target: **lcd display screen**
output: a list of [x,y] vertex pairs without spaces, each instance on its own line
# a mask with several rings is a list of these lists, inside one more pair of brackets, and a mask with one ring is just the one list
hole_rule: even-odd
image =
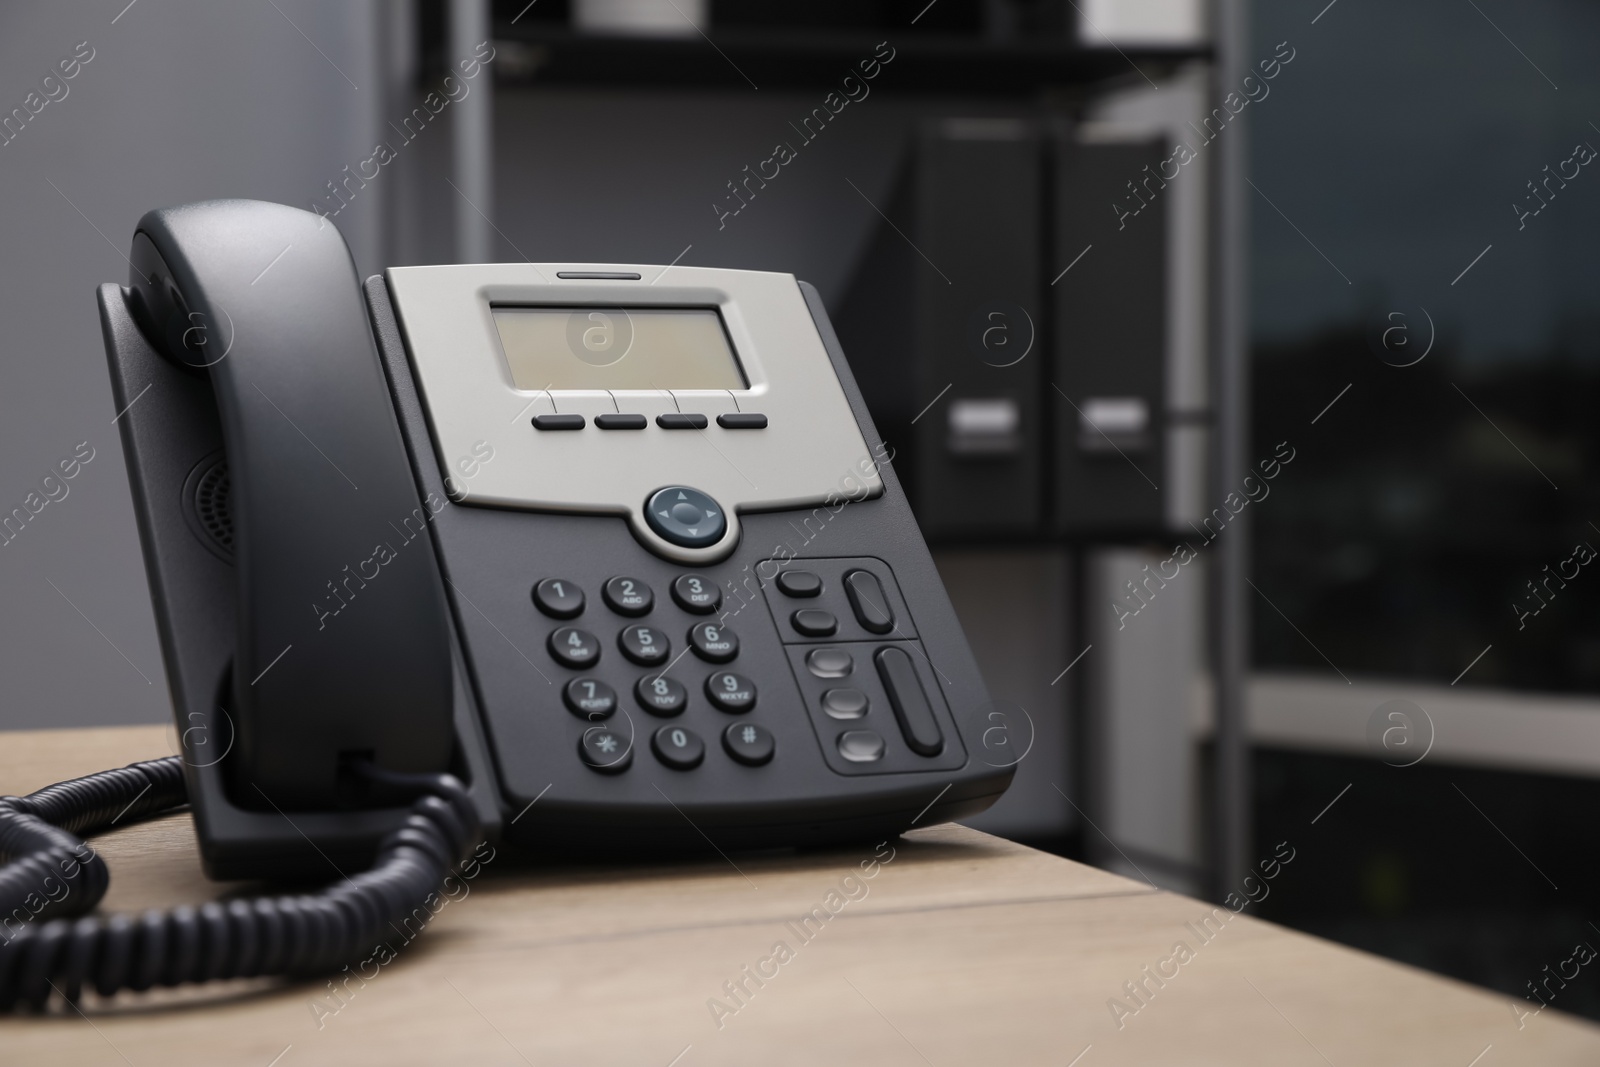
[[526,390],[599,390],[743,389],[748,386],[725,332],[719,312],[711,308],[632,307],[628,308],[495,306],[491,308],[515,387]]

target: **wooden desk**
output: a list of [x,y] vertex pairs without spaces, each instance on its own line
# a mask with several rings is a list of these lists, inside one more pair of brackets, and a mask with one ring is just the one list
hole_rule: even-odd
[[[1550,1009],[1519,1024],[1508,999],[1240,915],[1204,944],[1190,927],[1212,912],[1205,904],[949,824],[917,831],[889,845],[871,880],[861,877],[871,848],[819,854],[721,858],[671,866],[545,867],[504,847],[426,931],[365,983],[352,979],[342,1005],[322,983],[259,983],[151,994],[47,1017],[0,1020],[0,1061],[9,1064],[272,1064],[619,1064],[688,1067],[710,1064],[1034,1065],[1436,1065],[1600,1064],[1600,1029]],[[106,907],[125,910],[209,899],[220,892],[199,873],[188,818],[177,816],[96,839],[114,874]],[[171,732],[160,727],[0,734],[0,793],[24,793],[58,779],[173,752]],[[1194,951],[1183,964],[1119,1030],[1107,1003],[1146,969],[1169,957],[1179,940]],[[841,888],[857,895],[803,941],[794,925]],[[762,986],[746,978],[783,941],[793,958],[768,961]],[[741,1006],[723,988],[742,979],[750,991]],[[714,997],[729,1007],[717,1023],[707,1002]]]

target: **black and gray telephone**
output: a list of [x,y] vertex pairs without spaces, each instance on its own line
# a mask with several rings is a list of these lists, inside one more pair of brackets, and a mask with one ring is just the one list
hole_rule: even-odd
[[[527,263],[393,268],[361,285],[339,232],[314,213],[253,201],[211,201],[146,214],[133,238],[131,284],[98,291],[114,394],[183,754],[0,803],[0,854],[23,858],[0,870],[0,903],[76,838],[106,823],[126,796],[138,818],[188,800],[207,872],[217,878],[321,879],[372,868],[314,898],[267,898],[127,920],[40,921],[0,941],[0,1004],[249,973],[303,972],[338,964],[407,892],[431,889],[479,832],[528,845],[625,855],[871,840],[984,809],[1010,784],[1010,759],[985,759],[984,684],[814,288],[785,274],[685,267]],[[96,858],[73,876],[105,882]]]

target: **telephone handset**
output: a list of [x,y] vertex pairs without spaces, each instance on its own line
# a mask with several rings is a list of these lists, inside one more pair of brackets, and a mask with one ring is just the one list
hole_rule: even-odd
[[[98,297],[115,398],[182,755],[0,802],[0,833],[24,824],[35,858],[73,853],[56,827],[90,830],[107,821],[106,797],[134,797],[133,818],[189,802],[207,873],[218,878],[323,878],[372,865],[367,894],[325,907],[370,918],[442,875],[479,833],[531,845],[623,855],[866,841],[985,809],[1009,785],[1014,763],[995,745],[983,682],[814,288],[785,274],[690,267],[531,263],[392,268],[362,285],[339,231],[313,213],[255,201],[211,201],[146,214],[134,235],[129,286],[102,285]],[[299,954],[228,956],[270,931],[217,905],[207,916],[173,914],[138,935],[49,921],[0,940],[0,1005],[44,1002],[54,974],[75,992],[324,967],[366,934],[365,924],[300,929]],[[0,907],[40,864],[0,867]],[[105,882],[95,857],[73,876]]]

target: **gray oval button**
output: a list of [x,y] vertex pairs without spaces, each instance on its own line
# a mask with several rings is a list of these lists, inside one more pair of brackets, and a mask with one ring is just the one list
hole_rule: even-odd
[[865,730],[854,730],[840,734],[837,742],[840,755],[847,761],[861,763],[877,761],[882,758],[885,750],[885,740],[877,733]]
[[869,704],[868,696],[859,690],[847,688],[825,690],[820,701],[824,710],[830,717],[842,720],[858,719],[866,714]]
[[820,678],[838,678],[850,674],[853,668],[853,659],[847,651],[837,648],[818,648],[807,654],[806,661],[807,665],[812,674]]

